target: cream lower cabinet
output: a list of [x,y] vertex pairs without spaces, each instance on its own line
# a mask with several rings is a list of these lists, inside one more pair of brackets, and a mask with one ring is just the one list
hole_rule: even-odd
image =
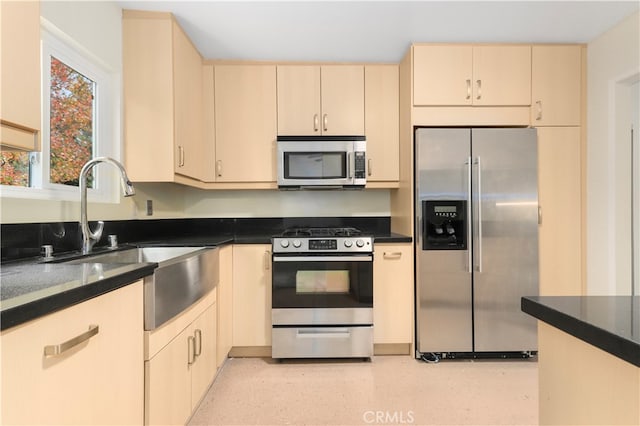
[[[144,349],[143,320],[143,287],[140,281],[79,304],[2,332],[0,339],[2,347],[2,401],[1,424],[68,424],[89,425],[96,424],[123,425],[142,424],[144,409],[143,405],[144,385],[142,364]],[[59,355],[47,356],[45,352],[47,347],[60,344],[81,335],[86,335],[94,325],[96,334]]]
[[385,181],[390,187],[392,182],[397,185],[399,178],[399,67],[395,65],[365,65],[365,133],[367,140],[367,178],[368,188]]
[[406,348],[408,352],[413,339],[413,304],[414,296],[412,243],[382,244],[376,243],[374,253],[374,344],[408,344]]
[[271,245],[257,244],[233,245],[233,347],[262,347],[271,345],[271,330],[272,326],[271,313]]
[[541,209],[541,223],[539,227],[539,295],[551,296],[558,295],[582,295],[581,261],[582,255],[581,225],[581,127],[545,127],[538,128],[539,202]]
[[215,290],[187,311],[162,327],[149,333],[147,346],[149,353],[144,365],[145,383],[145,424],[154,425],[181,425],[185,424],[197,406],[215,377],[216,369],[216,339],[217,333],[216,292]]

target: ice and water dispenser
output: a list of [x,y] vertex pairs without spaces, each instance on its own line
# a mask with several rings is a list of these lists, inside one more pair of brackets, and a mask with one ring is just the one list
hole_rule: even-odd
[[422,207],[423,240],[422,247],[423,250],[467,250],[467,228],[466,205],[467,201],[463,200],[422,200]]

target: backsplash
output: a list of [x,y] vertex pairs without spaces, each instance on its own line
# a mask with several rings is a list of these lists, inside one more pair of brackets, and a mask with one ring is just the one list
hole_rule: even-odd
[[[272,218],[202,218],[180,219],[136,220],[105,221],[103,236],[95,248],[107,246],[109,233],[117,235],[120,244],[145,242],[161,242],[167,239],[214,236],[228,236],[234,238],[257,236],[271,236],[280,234],[284,229],[292,227],[333,227],[344,226],[355,227],[367,233],[386,234],[390,233],[390,217],[366,217],[294,217]],[[0,225],[1,239],[1,252],[2,262],[7,261],[40,256],[42,245],[52,245],[55,254],[78,251],[81,245],[81,236],[78,222],[52,222],[48,223],[7,224]],[[96,223],[91,221],[91,229],[95,229]]]

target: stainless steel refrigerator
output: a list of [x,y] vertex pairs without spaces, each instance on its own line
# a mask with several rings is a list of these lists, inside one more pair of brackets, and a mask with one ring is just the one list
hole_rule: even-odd
[[418,128],[415,133],[416,258],[416,357],[432,353],[442,356],[518,353],[527,356],[537,350],[536,320],[520,311],[520,297],[538,294],[538,232],[539,214],[537,179],[537,138],[535,129],[521,128]]

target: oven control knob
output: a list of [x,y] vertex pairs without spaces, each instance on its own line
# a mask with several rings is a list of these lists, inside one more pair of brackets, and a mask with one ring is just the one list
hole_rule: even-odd
[[344,246],[348,248],[352,247],[353,242],[351,241],[353,240],[345,240],[344,242]]
[[356,242],[357,247],[361,247],[360,248],[364,246],[364,241],[360,239],[359,238]]
[[286,248],[289,246],[289,241],[285,239],[283,240],[281,240],[280,243],[281,247]]
[[293,246],[296,248],[300,248],[301,246],[301,241],[296,239],[296,240],[293,241]]

